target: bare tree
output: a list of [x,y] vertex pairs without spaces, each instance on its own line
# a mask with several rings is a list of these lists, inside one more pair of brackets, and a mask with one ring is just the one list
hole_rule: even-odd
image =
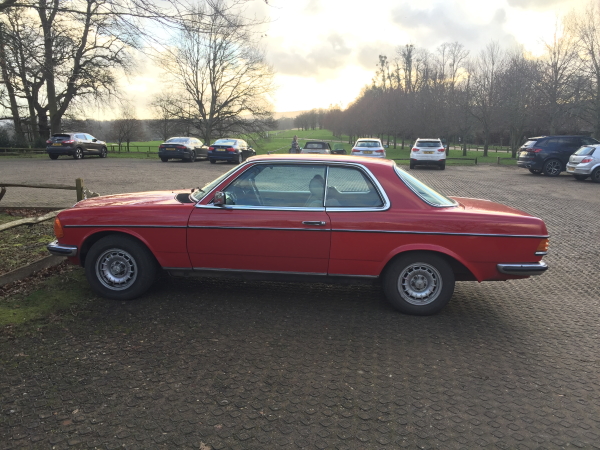
[[252,24],[226,6],[224,1],[217,0],[197,7],[183,20],[184,28],[173,44],[172,50],[159,61],[169,73],[175,87],[183,93],[182,114],[188,98],[193,108],[194,125],[205,142],[210,142],[215,135],[224,136],[228,134],[247,134],[261,131],[273,126],[271,107],[267,97],[274,92],[272,68],[265,62],[264,53],[253,43]]
[[162,140],[164,141],[173,136],[181,127],[179,119],[179,115],[181,112],[178,106],[178,98],[170,92],[164,92],[155,96],[151,104],[154,114],[153,127],[159,134]]
[[124,142],[126,145],[126,150],[130,152],[130,143],[141,138],[143,130],[142,129],[141,122],[136,118],[135,109],[129,105],[125,105],[121,111],[120,117],[112,122],[111,139],[116,141],[119,147],[119,151],[121,151],[121,147]]

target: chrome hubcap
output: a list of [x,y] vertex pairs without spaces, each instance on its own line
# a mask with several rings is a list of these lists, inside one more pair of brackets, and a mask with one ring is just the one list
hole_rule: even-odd
[[439,295],[442,288],[442,282],[441,275],[435,267],[425,263],[415,263],[406,267],[401,273],[398,279],[398,290],[404,300],[414,305],[425,305],[434,301]]
[[106,251],[97,259],[96,266],[96,274],[99,281],[106,287],[112,290],[123,290],[129,288],[135,281],[138,274],[137,265],[133,257],[126,251],[119,249],[111,249]]

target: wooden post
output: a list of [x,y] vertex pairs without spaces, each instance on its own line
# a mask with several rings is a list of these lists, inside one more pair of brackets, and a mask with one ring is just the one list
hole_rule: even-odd
[[477,157],[475,157],[475,165],[477,165]]
[[497,157],[497,163],[499,166],[500,162],[500,157]]
[[76,181],[76,188],[77,200],[78,202],[84,199],[84,192],[83,194],[84,186],[84,182],[82,178],[77,178]]

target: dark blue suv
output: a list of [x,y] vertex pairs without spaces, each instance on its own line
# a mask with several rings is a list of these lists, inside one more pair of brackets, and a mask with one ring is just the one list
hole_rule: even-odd
[[557,136],[545,136],[529,138],[525,144],[521,147],[517,163],[518,167],[527,168],[532,174],[539,174],[543,173],[548,176],[557,176],[566,169],[566,165],[571,155],[582,146],[586,145],[599,144],[598,140],[585,136],[576,136],[561,135]]

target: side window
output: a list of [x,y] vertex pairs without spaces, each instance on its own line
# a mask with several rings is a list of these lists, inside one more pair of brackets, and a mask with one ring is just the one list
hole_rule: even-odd
[[582,138],[582,145],[594,145],[598,143],[595,139],[587,137],[583,137],[585,138]]
[[88,134],[85,134],[87,140],[91,141],[95,138],[94,137]]
[[242,206],[295,207],[323,207],[325,191],[325,175],[326,169],[324,165],[296,165],[276,164],[268,165],[264,164],[251,167],[241,175],[224,190],[227,198],[227,204]]
[[87,140],[86,136],[84,135],[86,134],[76,134],[75,137],[76,139],[83,140]]
[[326,207],[380,207],[384,204],[377,190],[369,178],[359,169],[347,167],[329,167],[327,183],[327,188]]

